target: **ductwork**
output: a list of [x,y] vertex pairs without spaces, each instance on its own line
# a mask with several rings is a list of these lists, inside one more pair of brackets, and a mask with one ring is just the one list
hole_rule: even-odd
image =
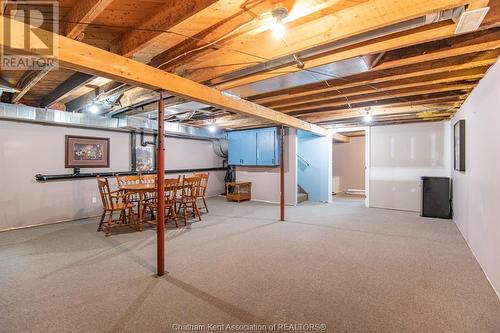
[[[0,103],[0,120],[27,122],[49,125],[75,127],[94,129],[121,131],[143,131],[147,133],[152,133],[157,131],[157,122],[143,117],[124,116],[117,118],[107,117],[85,113],[77,113],[31,107],[29,106]],[[165,122],[165,134],[169,136],[175,136],[206,139],[213,139],[219,137],[221,133],[217,132],[213,133],[203,128],[198,128],[175,123]]]
[[[461,7],[445,10],[439,12],[430,14],[407,21],[395,24],[347,38],[329,43],[294,54],[288,55],[228,74],[212,80],[208,82],[208,85],[214,85],[263,72],[277,69],[284,66],[296,64],[298,59],[307,64],[307,59],[313,58],[325,53],[329,53],[341,48],[364,42],[396,33],[413,29],[427,25],[448,20],[457,20],[465,9],[462,5]],[[301,71],[276,77],[251,84],[231,89],[230,93],[235,94],[241,97],[247,97],[254,93],[260,93],[272,90],[282,89],[319,81],[324,80],[327,75],[329,80],[334,77],[339,77],[356,74],[369,69],[361,65],[364,57],[358,57],[333,64],[329,64],[312,68],[306,71]],[[335,65],[335,74],[330,68]],[[326,73],[323,77],[319,73]]]

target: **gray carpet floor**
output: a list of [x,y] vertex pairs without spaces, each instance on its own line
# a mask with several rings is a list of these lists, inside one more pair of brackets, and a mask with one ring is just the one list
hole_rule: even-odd
[[[338,200],[331,204],[303,203],[296,207],[287,207],[287,223],[277,222],[279,208],[274,205],[253,202],[229,203],[221,198],[209,199],[210,213],[203,215],[203,220],[178,229],[168,227],[166,245],[168,274],[161,278],[155,277],[155,230],[147,229],[143,232],[120,232],[108,238],[96,231],[97,220],[92,219],[8,232],[0,233],[0,332],[179,332],[179,325],[223,324],[250,325],[294,324],[295,331],[301,331],[299,324],[318,324],[318,328],[328,332],[500,332],[500,302],[454,224],[447,220],[421,218],[415,213],[365,208],[360,200]],[[256,326],[234,326],[255,330]],[[184,330],[201,327],[183,326]]]

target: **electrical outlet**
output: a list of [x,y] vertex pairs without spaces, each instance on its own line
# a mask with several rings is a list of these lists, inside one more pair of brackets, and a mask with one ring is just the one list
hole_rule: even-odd
[[97,203],[97,198],[96,197],[92,197],[92,202],[93,204]]

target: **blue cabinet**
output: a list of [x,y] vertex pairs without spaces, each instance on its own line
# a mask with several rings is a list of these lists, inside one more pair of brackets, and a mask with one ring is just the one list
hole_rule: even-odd
[[268,166],[279,165],[279,145],[278,132],[277,128],[264,128],[262,129],[248,130],[228,132],[228,163],[231,165],[254,166]]
[[278,144],[276,128],[265,128],[257,130],[256,134],[257,138],[257,165],[276,165],[278,160],[277,148]]

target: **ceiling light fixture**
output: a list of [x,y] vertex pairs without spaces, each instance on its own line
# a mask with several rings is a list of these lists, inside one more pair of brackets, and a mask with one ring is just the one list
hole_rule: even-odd
[[363,118],[363,122],[366,123],[371,123],[373,119],[372,114],[371,116],[369,112],[370,108],[368,106],[366,109],[365,107],[366,112],[365,116]]
[[96,104],[94,103],[90,105],[89,110],[91,113],[95,113],[94,114],[99,112],[99,106]]
[[208,128],[209,132],[214,133],[216,130],[216,126],[214,125],[209,125]]
[[286,30],[283,20],[287,17],[288,13],[287,9],[283,7],[280,7],[273,10],[272,11],[272,15],[274,19],[274,22],[272,27],[273,35],[277,38],[282,38],[285,36]]

